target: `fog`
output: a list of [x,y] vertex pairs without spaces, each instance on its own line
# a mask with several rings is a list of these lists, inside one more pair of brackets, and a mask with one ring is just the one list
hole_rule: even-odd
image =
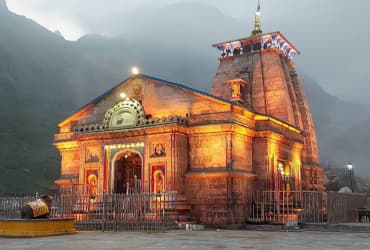
[[[367,26],[370,22],[370,17],[367,13],[370,9],[370,1],[364,0],[324,0],[286,0],[282,1],[270,0],[261,0],[262,10],[262,26],[264,32],[280,30],[301,50],[302,54],[296,61],[298,68],[302,68],[326,90],[342,99],[370,103],[370,99],[367,96],[370,91],[370,83],[367,73],[369,67],[367,62],[370,55],[370,49],[367,43],[370,39],[370,31]],[[163,33],[155,31],[165,25],[169,34],[185,27],[171,26],[171,20],[162,18],[164,8],[170,5],[174,5],[172,18],[176,24],[176,10],[181,11],[181,4],[186,0],[163,0],[159,1],[145,0],[76,0],[7,0],[8,6],[10,10],[33,19],[51,30],[59,30],[68,39],[73,40],[87,34],[100,34],[108,36],[122,35],[135,40],[135,34],[146,34],[163,36]],[[226,39],[237,38],[236,35],[247,36],[252,28],[253,22],[253,15],[256,5],[256,1],[237,0],[233,1],[209,0],[198,0],[193,2],[193,6],[208,5],[220,10],[220,19],[229,18],[214,36],[209,34],[210,41],[216,42],[220,35]],[[189,42],[200,38],[191,32],[184,34]],[[200,25],[206,27],[213,24],[208,22],[207,11]],[[160,40],[162,37],[152,37],[153,40]],[[153,21],[157,26],[151,25]]]

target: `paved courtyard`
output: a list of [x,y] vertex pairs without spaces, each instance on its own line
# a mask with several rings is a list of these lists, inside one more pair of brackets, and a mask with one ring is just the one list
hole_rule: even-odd
[[277,232],[255,231],[228,231],[224,230],[218,231],[214,230],[212,231],[173,231],[162,233],[140,233],[126,232],[114,233],[92,232],[83,232],[73,235],[28,239],[0,238],[0,249],[38,249],[36,250],[51,249],[55,250],[64,249],[84,250],[99,249],[166,249],[170,250],[191,249],[197,250],[208,249],[281,249],[342,249],[370,249],[370,233],[344,233],[308,231],[300,232]]

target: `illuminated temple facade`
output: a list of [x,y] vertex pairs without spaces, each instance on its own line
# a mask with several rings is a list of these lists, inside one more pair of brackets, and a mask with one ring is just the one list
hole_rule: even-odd
[[55,135],[55,145],[61,156],[61,178],[55,182],[60,186],[80,185],[86,194],[145,192],[157,193],[175,191],[190,205],[192,216],[202,222],[213,211],[220,211],[236,217],[245,217],[246,205],[252,198],[252,192],[259,190],[299,191],[304,190],[323,190],[323,173],[319,164],[318,151],[314,125],[309,107],[292,60],[300,52],[279,32],[263,34],[257,24],[251,36],[213,45],[220,53],[219,64],[210,94],[187,86],[140,74],[134,75],[95,99],[59,124],[59,133]]

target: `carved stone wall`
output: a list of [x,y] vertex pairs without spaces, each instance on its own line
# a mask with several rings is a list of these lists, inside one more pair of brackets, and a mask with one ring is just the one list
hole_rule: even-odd
[[174,175],[173,177],[175,185],[174,184],[174,189],[178,191],[179,195],[180,194],[185,196],[186,190],[185,174],[187,173],[189,166],[189,149],[188,136],[185,134],[180,133],[176,133],[173,135],[175,139],[175,147],[174,164],[173,169],[174,167]]
[[[304,132],[304,146],[302,154],[302,167],[312,167],[313,169],[309,171],[319,175],[319,154],[316,137],[315,128],[310,109],[298,76],[292,65],[278,49],[270,48],[262,51],[227,57],[220,59],[220,63],[213,83],[211,93],[224,98],[231,98],[230,91],[227,81],[245,75],[243,72],[248,72],[246,81],[251,83],[251,87],[248,94],[251,99],[251,106],[253,111],[271,116],[294,126],[300,129]],[[323,190],[322,184],[314,184],[311,177],[305,177],[313,174],[306,174],[301,177],[308,180],[303,181],[311,184],[304,186],[314,190]],[[317,176],[315,183],[322,183],[323,177]]]
[[187,196],[192,207],[192,215],[202,223],[209,224],[219,224],[242,223],[247,215],[252,192],[255,191],[254,186],[254,181],[253,177],[240,175],[240,176],[225,173],[206,176],[198,175],[187,175]]
[[79,173],[80,165],[80,150],[78,149],[74,149],[76,150],[68,150],[62,151],[62,155],[61,153],[62,159],[62,164],[61,162],[62,167],[61,170],[62,170],[61,174],[64,175],[74,174]]
[[253,138],[243,135],[237,134],[233,133],[235,134],[232,134],[232,167],[234,170],[253,171],[252,168],[253,164],[252,160],[252,148]]
[[225,133],[211,133],[207,134],[199,134],[189,136],[189,141],[190,153],[189,151],[190,159],[190,163],[191,169],[209,168],[213,168],[226,167],[226,156],[227,138]]

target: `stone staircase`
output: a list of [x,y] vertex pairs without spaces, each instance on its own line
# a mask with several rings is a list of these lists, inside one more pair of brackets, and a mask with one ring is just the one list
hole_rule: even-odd
[[195,224],[196,222],[192,219],[191,212],[191,205],[189,204],[185,195],[177,195],[177,198],[176,211],[174,211],[171,217],[173,216],[173,217],[176,221],[179,228],[181,229],[185,229],[187,223],[188,224]]

